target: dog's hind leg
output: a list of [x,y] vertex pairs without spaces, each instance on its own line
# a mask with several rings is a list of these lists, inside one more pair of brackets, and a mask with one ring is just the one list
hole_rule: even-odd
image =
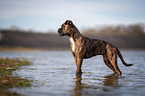
[[117,52],[115,48],[113,48],[107,51],[108,62],[109,60],[112,67],[113,65],[113,69],[115,70],[115,74],[116,72],[120,77],[122,74],[117,64]]
[[103,57],[104,62],[116,75],[116,72],[114,68],[108,58],[106,54],[104,54]]
[[111,63],[119,76],[123,75],[122,74],[122,73],[119,68],[117,64],[117,54],[113,54],[115,55],[113,56],[112,57]]

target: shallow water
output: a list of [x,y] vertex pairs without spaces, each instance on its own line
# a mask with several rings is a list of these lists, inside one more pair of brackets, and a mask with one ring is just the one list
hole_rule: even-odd
[[88,59],[84,60],[82,69],[83,71],[82,80],[78,79],[78,81],[75,76],[75,72],[76,68],[74,60],[72,55],[70,51],[41,51],[33,52],[35,51],[29,52],[31,51],[25,52],[0,52],[0,57],[7,57],[14,58],[19,57],[28,58],[33,64],[29,66],[22,67],[22,69],[15,72],[13,73],[19,75],[23,77],[31,77],[28,79],[33,79],[32,85],[31,87],[19,88],[14,88],[10,89],[11,91],[16,92],[22,95],[31,96],[144,96],[145,92],[145,51],[126,50],[128,51],[121,51],[122,54],[124,58],[127,63],[133,63],[134,65],[135,66],[128,67],[124,66],[121,62],[119,58],[118,60],[118,64],[123,74],[123,76],[118,77],[110,74],[114,73],[104,64],[102,56],[97,56],[90,59]]

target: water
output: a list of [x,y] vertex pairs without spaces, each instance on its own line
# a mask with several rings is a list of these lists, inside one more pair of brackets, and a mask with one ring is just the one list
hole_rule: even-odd
[[14,88],[10,89],[11,91],[16,92],[22,95],[27,96],[144,96],[145,92],[145,51],[137,51],[133,50],[121,51],[122,54],[124,58],[127,63],[133,63],[134,65],[135,66],[128,67],[124,66],[121,62],[119,58],[118,60],[118,64],[123,74],[124,75],[119,77],[111,75],[112,71],[104,64],[102,56],[97,56],[90,59],[88,59],[84,60],[82,69],[83,71],[82,80],[78,79],[78,81],[75,76],[75,72],[76,68],[74,60],[72,55],[70,51],[64,51],[66,50],[62,51],[41,51],[33,52],[35,51],[21,52],[0,52],[0,57],[8,57],[13,58],[20,57],[29,58],[29,59],[33,64],[29,66],[22,67],[22,69],[14,72],[14,74],[17,74],[23,77],[29,77],[29,79],[33,79],[32,86],[30,87]]

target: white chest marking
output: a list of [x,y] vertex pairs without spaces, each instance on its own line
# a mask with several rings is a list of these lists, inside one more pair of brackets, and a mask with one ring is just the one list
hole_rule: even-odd
[[69,38],[72,45],[71,44],[72,50],[73,51],[75,51],[75,43],[73,38],[71,38],[73,37]]

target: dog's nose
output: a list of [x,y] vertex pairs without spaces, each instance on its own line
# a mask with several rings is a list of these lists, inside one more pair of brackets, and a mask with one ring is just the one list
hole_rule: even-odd
[[58,33],[61,29],[60,27],[58,30]]
[[60,33],[61,33],[62,28],[59,28],[57,32]]

